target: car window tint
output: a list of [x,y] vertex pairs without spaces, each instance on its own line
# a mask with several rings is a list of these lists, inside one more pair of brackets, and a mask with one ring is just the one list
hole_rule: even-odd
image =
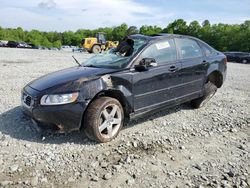
[[174,61],[177,59],[175,43],[174,44],[174,40],[170,39],[168,40],[166,40],[158,42],[149,46],[141,55],[140,59],[147,58],[154,58],[158,64],[164,64],[168,62]]
[[202,56],[202,52],[200,47],[199,46],[196,41],[190,39],[180,38],[176,38],[176,41],[180,55],[180,59],[185,59],[201,57]]

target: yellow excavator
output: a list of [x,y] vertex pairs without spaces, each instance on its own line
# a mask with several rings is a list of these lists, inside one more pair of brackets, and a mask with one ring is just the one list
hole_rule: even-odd
[[91,37],[85,38],[82,40],[82,47],[88,51],[90,53],[94,53],[96,54],[102,52],[100,51],[105,51],[110,49],[112,48],[116,48],[118,46],[119,42],[117,41],[106,41],[105,34],[106,33],[101,32],[97,32],[99,33],[96,33],[95,37]]

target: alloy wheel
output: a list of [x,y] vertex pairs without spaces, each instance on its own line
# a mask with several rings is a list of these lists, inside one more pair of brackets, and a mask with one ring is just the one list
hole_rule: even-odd
[[105,138],[111,138],[118,132],[120,127],[122,123],[122,115],[121,110],[119,106],[115,104],[109,104],[101,111],[99,121],[99,133]]

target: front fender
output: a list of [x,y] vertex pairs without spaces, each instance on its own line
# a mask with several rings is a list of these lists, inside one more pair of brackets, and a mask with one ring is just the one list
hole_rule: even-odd
[[89,102],[93,100],[98,95],[103,92],[104,93],[106,93],[119,92],[130,106],[132,106],[132,94],[130,90],[124,86],[119,84],[120,85],[115,84],[118,82],[115,82],[115,78],[113,78],[109,75],[105,75],[96,79],[86,82],[82,83],[81,92],[81,99]]

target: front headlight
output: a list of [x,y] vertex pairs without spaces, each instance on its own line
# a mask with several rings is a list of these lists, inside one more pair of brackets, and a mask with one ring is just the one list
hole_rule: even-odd
[[79,94],[78,92],[74,92],[74,93],[63,94],[49,95],[44,95],[41,99],[40,103],[42,104],[40,105],[57,105],[66,104],[70,103],[75,102]]

